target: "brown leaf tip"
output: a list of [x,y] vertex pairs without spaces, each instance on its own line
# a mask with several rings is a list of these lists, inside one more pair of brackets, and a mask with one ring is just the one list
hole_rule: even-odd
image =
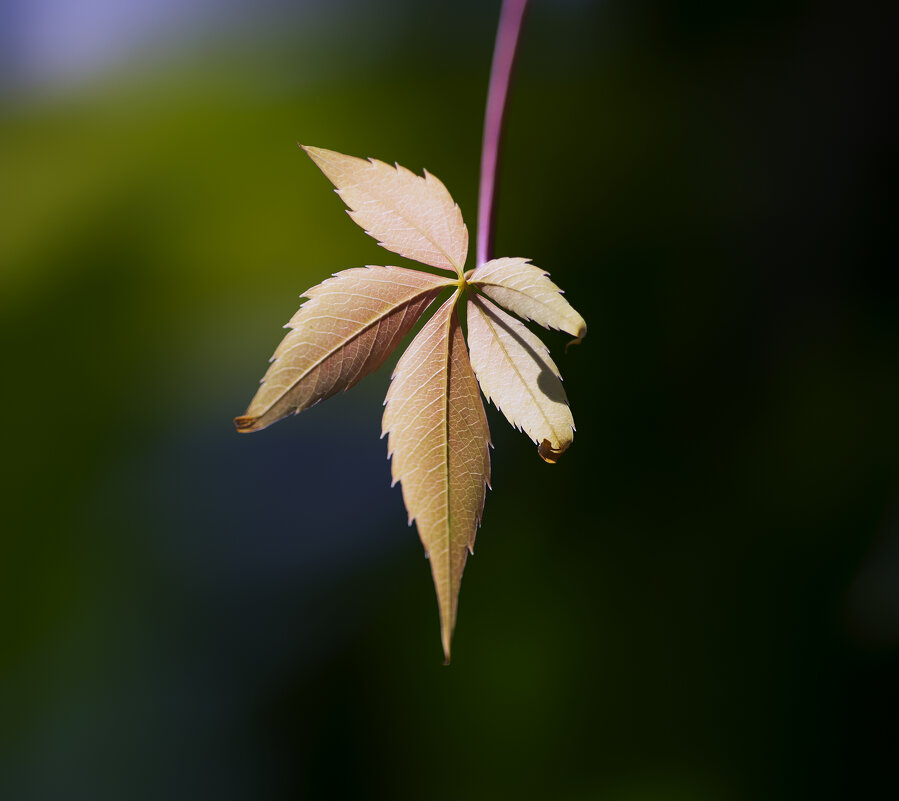
[[538,454],[544,461],[550,464],[555,464],[568,447],[558,448],[554,448],[548,440],[544,439],[542,443],[538,447]]
[[565,347],[565,352],[567,353],[569,348],[574,345],[578,345],[581,344],[586,335],[587,331],[586,325],[582,325],[577,332],[576,338],[568,342]]
[[567,355],[568,349],[572,346],[580,345],[583,341],[583,337],[580,337],[573,339],[567,343],[566,343],[564,351]]
[[257,430],[257,425],[256,425],[258,418],[254,416],[245,415],[234,418],[234,424],[238,433],[248,433]]

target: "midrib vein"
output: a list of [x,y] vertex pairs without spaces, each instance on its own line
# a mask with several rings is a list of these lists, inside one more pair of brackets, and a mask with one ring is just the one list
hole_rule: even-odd
[[448,603],[444,625],[452,627],[451,619],[453,583],[452,579],[451,528],[450,480],[449,445],[449,405],[451,356],[453,343],[452,332],[452,324],[460,292],[456,291],[447,319],[445,334],[446,340],[444,398],[444,422],[443,431],[444,439],[445,521],[444,534],[447,565],[447,596],[442,603]]

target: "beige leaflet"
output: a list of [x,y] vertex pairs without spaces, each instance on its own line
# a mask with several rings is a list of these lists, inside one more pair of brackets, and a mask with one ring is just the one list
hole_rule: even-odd
[[[304,294],[308,300],[296,313],[246,414],[234,420],[239,432],[256,431],[351,386],[381,365],[440,293],[449,287],[455,290],[419,332],[396,365],[385,403],[382,435],[387,435],[394,483],[400,482],[410,524],[414,521],[430,561],[438,599],[443,647],[447,662],[456,619],[461,576],[480,522],[490,475],[490,436],[478,386],[516,428],[523,429],[537,444],[540,457],[553,464],[572,442],[574,424],[557,368],[543,343],[524,325],[493,304],[492,300],[526,319],[571,334],[580,342],[587,330],[583,319],[568,303],[546,272],[520,258],[495,259],[463,274],[469,237],[458,207],[440,180],[426,172],[422,178],[407,170],[318,148],[304,147],[350,209],[350,216],[385,248],[416,261],[455,273],[453,278],[398,267],[372,266],[342,271]],[[467,287],[472,297],[467,302],[469,354],[459,320],[459,304]]]
[[547,461],[555,463],[573,440],[574,423],[557,368],[544,344],[520,322],[504,312],[485,298],[473,296],[468,303],[468,339],[474,371],[484,395],[502,412],[513,426],[524,431],[538,444],[540,455]]
[[455,284],[452,280],[423,272],[395,267],[370,266],[343,271],[303,294],[309,301],[302,306],[287,325],[291,330],[274,352],[271,365],[245,415],[235,420],[239,431],[259,430],[291,413],[297,413],[338,392],[347,389],[381,365],[443,288]]
[[456,273],[461,276],[468,249],[468,234],[460,210],[441,181],[426,171],[423,178],[398,165],[394,167],[376,160],[366,160],[314,147],[303,148],[337,189],[337,193],[349,208],[351,218],[384,247],[407,258]]
[[410,523],[414,520],[429,557],[438,598],[445,655],[449,659],[451,635],[454,629],[461,576],[479,524],[490,474],[489,431],[476,380],[470,364],[456,310],[458,291],[434,314],[403,355],[395,369],[385,403],[382,432],[388,435],[388,452],[392,459],[392,479],[401,483]]

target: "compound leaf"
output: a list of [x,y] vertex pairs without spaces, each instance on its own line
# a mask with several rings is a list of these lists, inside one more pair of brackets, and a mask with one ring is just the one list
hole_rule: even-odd
[[426,171],[423,178],[398,165],[394,167],[380,161],[362,159],[319,148],[302,146],[307,153],[337,189],[337,193],[349,208],[351,218],[384,247],[405,257],[461,275],[468,251],[468,232],[459,209],[441,181]]
[[488,262],[473,270],[468,277],[468,282],[478,288],[486,295],[507,309],[527,320],[532,320],[546,328],[562,330],[577,338],[574,342],[580,342],[586,334],[586,322],[569,304],[558,287],[550,279],[547,272],[529,263],[525,258],[500,258]]
[[553,464],[570,445],[573,439],[574,423],[557,368],[544,344],[520,322],[500,309],[485,298],[472,296],[468,304],[468,341],[471,352],[471,362],[483,393],[506,417],[513,426],[524,431],[537,443],[540,456]]
[[291,413],[297,413],[357,383],[362,377],[378,368],[442,290],[456,282],[450,279],[420,271],[388,266],[371,266],[342,271],[303,294],[308,300],[285,327],[291,328],[274,353],[271,364],[245,415],[234,419],[238,432],[258,431]]
[[[461,577],[480,523],[490,475],[490,437],[481,392],[500,409],[512,425],[532,437],[545,461],[554,463],[573,441],[574,424],[557,368],[543,343],[526,326],[491,302],[548,328],[563,330],[580,340],[587,334],[584,319],[569,305],[546,272],[521,258],[499,258],[463,273],[469,238],[459,209],[441,181],[426,172],[422,178],[404,168],[312,147],[303,147],[347,204],[351,218],[386,248],[408,258],[456,274],[451,278],[398,267],[367,267],[343,271],[303,294],[308,300],[295,314],[245,415],[234,419],[239,432],[256,431],[349,387],[380,366],[444,288],[458,288],[423,327],[396,365],[385,403],[381,436],[387,435],[394,484],[400,482],[410,524],[414,521],[430,562],[439,607],[442,643],[447,662],[456,621]],[[472,286],[467,306],[469,352],[460,326],[458,303],[466,284]]]
[[410,523],[414,520],[429,559],[438,599],[444,652],[449,661],[451,639],[455,625],[461,576],[480,522],[490,473],[489,445],[490,439],[485,412],[456,312],[457,292],[439,309],[417,335],[396,366],[385,403],[382,432],[388,435],[388,452],[392,459],[392,479],[400,482]]

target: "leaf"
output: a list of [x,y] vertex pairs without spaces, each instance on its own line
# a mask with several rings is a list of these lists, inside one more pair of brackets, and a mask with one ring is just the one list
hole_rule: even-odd
[[472,295],[468,305],[468,340],[471,351],[471,362],[483,393],[506,417],[513,426],[526,432],[538,445],[538,452],[547,462],[554,463],[573,441],[574,422],[560,378],[559,371],[542,342],[520,322],[484,298]]
[[489,449],[490,439],[485,413],[456,312],[457,292],[437,311],[412,342],[396,366],[385,403],[382,433],[387,434],[394,483],[400,481],[410,523],[414,520],[430,561],[438,598],[444,651],[448,663],[463,570],[481,518],[490,471]]
[[461,275],[468,251],[468,234],[460,210],[441,181],[425,171],[423,178],[398,165],[394,167],[375,159],[366,160],[315,147],[301,146],[337,189],[337,193],[349,208],[351,218],[384,247],[405,257]]
[[456,283],[451,279],[420,271],[388,266],[370,266],[340,272],[303,294],[308,299],[287,325],[291,329],[274,353],[271,364],[245,415],[234,419],[238,432],[258,431],[291,413],[297,413],[338,392],[349,388],[367,374],[378,368],[442,290]]
[[527,320],[532,320],[546,328],[562,330],[577,338],[573,343],[580,342],[586,334],[586,322],[569,304],[558,287],[550,279],[547,272],[529,263],[525,258],[501,258],[487,262],[470,273],[466,280],[496,302]]

